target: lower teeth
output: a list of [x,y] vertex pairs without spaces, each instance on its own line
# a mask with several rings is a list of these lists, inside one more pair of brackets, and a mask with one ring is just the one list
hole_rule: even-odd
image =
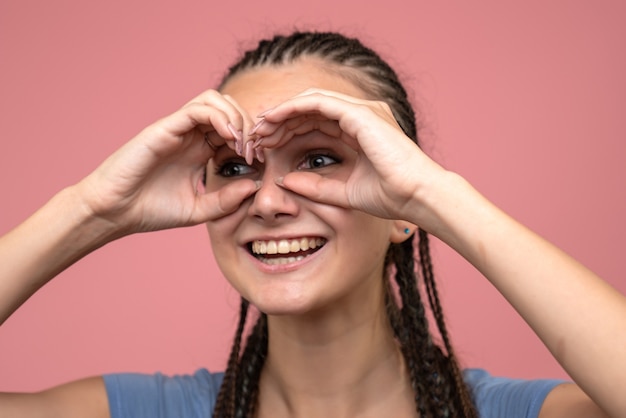
[[270,265],[279,265],[291,263],[302,260],[305,256],[299,256],[295,257],[290,257],[268,258],[264,258],[260,257],[259,260],[264,263]]

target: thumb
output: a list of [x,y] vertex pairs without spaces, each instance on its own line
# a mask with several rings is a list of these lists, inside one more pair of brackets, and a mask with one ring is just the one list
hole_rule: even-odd
[[199,212],[198,210],[199,223],[215,220],[230,214],[239,208],[243,201],[255,193],[260,188],[260,183],[247,179],[242,179],[222,187],[215,191],[198,196],[199,201],[198,204]]
[[315,173],[294,172],[276,180],[276,184],[288,190],[314,201],[335,206],[346,208],[350,207],[346,192],[346,183],[339,180],[326,178]]

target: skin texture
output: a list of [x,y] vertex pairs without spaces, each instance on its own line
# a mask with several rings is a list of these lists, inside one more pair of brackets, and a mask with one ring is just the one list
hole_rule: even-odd
[[[403,229],[421,227],[451,246],[482,272],[524,318],[577,383],[560,386],[549,395],[541,411],[541,418],[597,416],[626,416],[626,404],[620,391],[626,384],[623,349],[626,345],[626,302],[623,296],[574,260],[496,208],[462,178],[433,162],[403,135],[385,103],[370,101],[362,91],[335,73],[320,70],[320,62],[312,59],[280,67],[268,67],[241,73],[225,85],[223,93],[208,90],[177,111],[145,129],[78,184],[65,189],[21,225],[0,239],[0,303],[2,321],[26,299],[67,266],[106,243],[132,233],[206,223],[219,265],[236,288],[268,315],[269,343],[268,357],[260,379],[259,416],[380,416],[415,417],[412,392],[382,306],[382,255],[389,244],[407,238]],[[91,378],[36,394],[0,394],[0,415],[26,417],[109,416],[102,379]],[[272,268],[260,262],[247,251],[250,240],[319,236],[325,243],[321,249],[301,261]],[[200,184],[206,168],[206,189]]]

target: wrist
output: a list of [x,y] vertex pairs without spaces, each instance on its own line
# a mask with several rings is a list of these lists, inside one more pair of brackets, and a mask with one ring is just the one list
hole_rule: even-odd
[[415,207],[413,211],[419,215],[415,222],[420,227],[458,250],[464,240],[478,232],[479,223],[492,216],[492,212],[497,209],[486,199],[463,177],[453,171],[444,171],[430,181],[424,183],[414,194]]
[[88,253],[124,235],[117,225],[100,216],[95,213],[82,194],[80,185],[73,185],[62,190],[49,202],[55,206],[57,211],[62,211],[64,220],[60,222],[65,224],[58,225],[63,229],[59,231],[64,241],[73,246],[75,251],[82,253]]

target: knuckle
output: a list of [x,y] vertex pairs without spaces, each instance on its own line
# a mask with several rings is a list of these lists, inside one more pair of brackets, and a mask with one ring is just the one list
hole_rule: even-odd
[[208,98],[214,98],[219,97],[222,95],[217,90],[213,89],[207,89],[202,95]]
[[378,105],[387,113],[391,113],[391,111],[392,111],[390,106],[387,102],[383,101],[377,101]]

